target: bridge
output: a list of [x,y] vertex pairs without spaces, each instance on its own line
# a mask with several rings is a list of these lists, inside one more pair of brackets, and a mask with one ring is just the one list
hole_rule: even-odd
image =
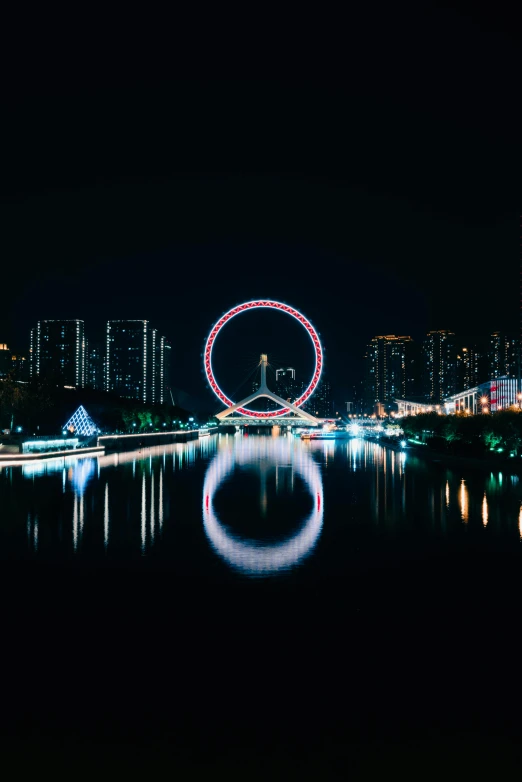
[[[259,365],[261,370],[261,380],[259,388],[253,393],[239,402],[228,407],[216,415],[221,426],[228,425],[240,426],[251,425],[257,426],[316,427],[322,425],[325,421],[306,412],[278,396],[268,388],[266,380],[267,354],[261,354]],[[234,415],[239,410],[259,398],[267,398],[288,411],[285,415],[278,416],[272,411],[267,413],[266,417],[260,412],[250,416],[244,413]]]

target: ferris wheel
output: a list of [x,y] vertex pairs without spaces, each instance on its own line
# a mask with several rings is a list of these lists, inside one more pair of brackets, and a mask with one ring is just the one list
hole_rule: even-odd
[[[292,412],[316,422],[315,418],[309,414],[299,409],[313,394],[320,380],[323,363],[323,349],[316,330],[305,316],[296,309],[278,301],[264,299],[245,302],[232,308],[221,317],[211,330],[206,341],[204,353],[204,369],[209,384],[213,392],[228,409],[216,416],[221,419],[234,412],[253,418],[276,418],[287,415]],[[267,358],[263,353],[260,358],[261,374],[261,383],[259,389],[253,394],[237,403],[230,399],[221,389],[216,379],[212,363],[213,348],[216,340],[223,327],[233,318],[254,309],[263,309],[276,310],[285,313],[300,323],[309,335],[312,343],[314,354],[314,368],[311,380],[305,390],[297,400],[292,404],[280,398],[269,389],[266,383],[266,372]],[[278,410],[263,412],[252,410],[246,406],[259,397],[267,397],[282,407]]]

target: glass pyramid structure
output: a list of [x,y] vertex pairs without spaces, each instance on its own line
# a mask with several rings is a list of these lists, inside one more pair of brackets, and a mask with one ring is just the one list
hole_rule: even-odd
[[73,431],[74,434],[80,436],[89,436],[97,433],[98,428],[88,414],[82,404],[68,421],[63,428],[64,431],[68,430]]

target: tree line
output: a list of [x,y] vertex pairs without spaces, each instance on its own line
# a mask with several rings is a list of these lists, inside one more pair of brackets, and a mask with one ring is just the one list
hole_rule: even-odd
[[457,454],[467,454],[477,456],[484,456],[493,452],[518,455],[522,449],[522,411],[515,406],[495,413],[473,415],[462,413],[443,415],[432,412],[401,418],[401,426],[406,437],[426,444],[434,448]]
[[19,426],[25,432],[51,435],[60,433],[68,420],[79,406],[83,405],[95,423],[102,432],[137,432],[161,430],[188,424],[193,413],[171,404],[157,405],[145,404],[133,399],[124,399],[113,394],[88,388],[66,389],[51,380],[37,377],[26,383],[18,382],[12,374],[0,379],[0,431],[7,428],[13,433]]

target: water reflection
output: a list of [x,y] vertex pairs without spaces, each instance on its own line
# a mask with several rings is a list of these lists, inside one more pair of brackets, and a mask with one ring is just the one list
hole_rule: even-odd
[[[321,473],[318,467],[302,444],[290,437],[278,438],[246,438],[238,437],[227,447],[222,447],[212,461],[206,472],[203,489],[203,518],[205,531],[214,550],[232,567],[248,575],[269,575],[292,568],[309,555],[318,540],[323,525],[323,489]],[[230,532],[216,514],[214,507],[214,499],[219,488],[237,466],[254,465],[261,468],[261,507],[266,510],[266,470],[271,466],[277,469],[280,464],[288,465],[292,478],[295,473],[302,478],[313,500],[313,508],[297,533],[289,539],[270,544],[244,539]],[[325,451],[325,458],[331,455],[330,450]],[[247,507],[245,513],[250,513]]]
[[33,518],[32,514],[28,513],[26,526],[27,530],[27,535],[28,543],[30,550],[31,548],[36,552],[38,549],[38,540],[39,530],[38,521],[38,517],[36,514]]
[[104,546],[106,550],[109,542],[109,485],[107,482],[105,485],[104,508]]
[[459,498],[461,513],[461,517],[464,523],[468,523],[469,501],[469,494],[468,489],[465,483],[464,479],[462,479],[459,494]]
[[[370,441],[305,441],[281,435],[271,437],[222,435],[192,442],[87,458],[70,457],[23,465],[0,467],[0,557],[34,556],[124,559],[180,558],[195,568],[206,568],[209,545],[236,572],[250,576],[268,575],[293,568],[313,552],[320,563],[332,540],[340,552],[375,546],[389,547],[391,540],[409,541],[413,529],[416,537],[423,537],[429,547],[429,538],[461,536],[464,524],[470,544],[482,533],[488,546],[518,545],[522,539],[522,481],[507,472],[458,469],[427,461],[413,452],[394,451]],[[327,505],[328,535],[320,549],[316,545],[323,526],[323,491]],[[243,523],[253,529],[258,523],[260,533],[241,532]],[[242,509],[237,526],[227,523]],[[295,515],[296,533],[288,531]],[[237,483],[232,483],[232,473],[237,470]],[[256,481],[253,495],[250,488],[254,476]],[[275,530],[273,539],[267,540],[270,530]]]
[[73,467],[72,465],[69,470],[69,478],[74,488],[75,492],[78,496],[83,496],[87,484],[94,474],[95,470],[95,458],[82,458],[84,459],[77,460]]
[[488,508],[486,492],[484,492],[483,500],[482,505],[482,516],[483,526],[486,527],[488,522]]

